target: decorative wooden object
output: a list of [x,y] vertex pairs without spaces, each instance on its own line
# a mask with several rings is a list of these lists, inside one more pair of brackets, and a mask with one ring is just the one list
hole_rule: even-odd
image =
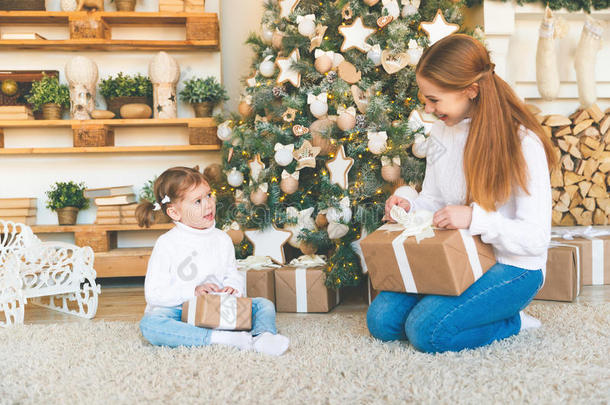
[[114,146],[114,129],[102,124],[84,124],[80,125],[76,124],[73,127],[73,141],[74,147],[91,147]]
[[204,17],[187,17],[186,22],[186,37],[187,41],[198,40],[208,40],[215,37],[218,37],[218,30],[219,28],[217,22],[210,18],[206,16]]
[[174,58],[165,52],[159,52],[149,64],[149,76],[153,84],[153,110],[154,118],[172,119],[177,117],[177,101],[176,86],[180,76],[180,67]]
[[18,91],[15,95],[9,96],[0,91],[0,106],[13,105],[27,105],[25,97],[31,90],[32,82],[35,81],[42,80],[43,74],[54,77],[58,77],[59,72],[55,70],[14,70],[10,71],[4,70],[0,72],[0,82],[9,79],[14,80],[18,86]]
[[45,0],[0,0],[0,9],[3,10],[21,10],[19,11],[28,10],[36,11],[41,10],[45,10]]
[[205,12],[205,0],[184,0],[184,11],[188,13],[201,13]]
[[159,0],[159,11],[162,12],[183,12],[185,7],[184,0]]
[[102,18],[100,14],[87,14],[83,16],[77,14],[69,16],[70,38],[73,39],[111,39],[111,30],[107,23]]
[[207,125],[199,123],[192,123],[188,125],[189,139],[189,145],[218,145],[220,148],[221,142],[217,136],[217,128]]
[[69,61],[65,67],[65,73],[70,89],[70,108],[72,119],[87,120],[91,118],[91,113],[95,108],[96,87],[98,78],[98,67],[91,59],[81,56],[77,56]]

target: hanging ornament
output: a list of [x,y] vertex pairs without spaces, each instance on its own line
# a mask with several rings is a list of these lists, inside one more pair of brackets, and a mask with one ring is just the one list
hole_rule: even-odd
[[251,95],[247,95],[243,97],[238,106],[238,111],[243,118],[247,118],[248,117],[253,113],[252,102],[252,97]]
[[310,132],[309,128],[306,127],[301,125],[296,125],[292,127],[293,134],[296,136],[301,136],[306,134]]
[[358,109],[362,114],[366,114],[368,108],[369,100],[373,94],[373,89],[371,86],[366,92],[355,85],[351,85],[351,92],[355,103]]
[[382,16],[377,19],[377,24],[380,30],[384,28],[394,20],[394,17],[390,15],[385,15],[387,16]]
[[379,2],[379,0],[364,0],[364,2],[366,5],[370,7],[373,6]]
[[422,22],[420,25],[421,29],[425,31],[429,39],[430,45],[432,45],[441,39],[459,30],[459,25],[451,23],[447,23],[441,10],[439,9],[436,14],[434,20],[431,22]]
[[261,32],[261,36],[264,42],[269,45],[272,43],[272,40],[274,32],[269,26],[263,24]]
[[256,71],[251,75],[253,76],[247,77],[245,81],[248,87],[255,87],[257,83],[256,78],[257,71],[256,73]]
[[297,220],[296,224],[291,223],[285,225],[283,229],[291,232],[292,235],[288,242],[292,246],[296,248],[300,247],[301,243],[298,239],[299,234],[304,230],[316,231],[315,223],[313,217],[314,207],[310,207],[304,210],[299,211],[296,207],[288,207],[286,210],[286,216],[288,219]]
[[261,160],[260,154],[256,154],[254,158],[248,162],[248,166],[250,170],[250,179],[255,182],[257,182],[261,179],[259,179],[261,172],[265,169],[265,165]]
[[278,165],[282,166],[286,166],[292,162],[293,158],[294,144],[284,145],[280,143],[276,143],[274,149],[275,151],[274,158]]
[[366,116],[362,114],[358,114],[356,117],[356,128],[361,130],[365,128],[366,128],[367,124],[366,120]]
[[274,75],[275,71],[275,64],[273,60],[272,62],[273,56],[271,55],[267,55],[264,60],[260,63],[259,68],[260,73],[265,77],[271,77]]
[[424,134],[428,135],[431,130],[433,125],[437,120],[436,116],[429,114],[424,111],[420,109],[414,109],[410,114],[408,120],[409,126],[412,131],[415,131],[420,128],[424,126]]
[[311,38],[309,51],[312,52],[312,51],[320,46],[323,40],[326,31],[328,27],[320,24],[319,23],[316,27],[315,33],[313,37]]
[[587,16],[574,57],[580,105],[586,109],[596,102],[596,86],[595,67],[597,59],[597,53],[601,47],[601,42],[604,29],[603,24],[589,16]]
[[279,98],[287,95],[283,86],[274,86],[272,90],[272,95],[273,93],[274,97]]
[[258,256],[268,256],[275,262],[279,264],[285,264],[284,245],[291,236],[291,232],[277,229],[274,224],[270,227],[266,228],[263,230],[249,230],[245,231],[245,234],[252,244],[253,248],[253,255]]
[[401,165],[400,157],[396,156],[391,159],[389,157],[383,156],[381,159],[382,168],[381,169],[381,174],[383,179],[388,182],[393,183],[400,179],[401,171],[400,163]]
[[245,235],[238,222],[234,221],[229,225],[225,225],[222,230],[227,233],[227,235],[231,238],[232,242],[235,246],[238,246],[242,241]]
[[307,242],[305,241],[301,241],[299,248],[304,255],[315,255],[317,252],[317,247],[312,243]]
[[232,129],[230,125],[230,121],[227,120],[217,126],[217,137],[222,141],[227,141],[231,139],[232,133]]
[[344,224],[332,222],[330,222],[327,228],[327,232],[330,240],[335,240],[339,239],[345,236],[349,231],[349,226]]
[[320,148],[320,155],[324,156],[328,155],[334,151],[333,141],[331,137],[332,130],[335,124],[330,118],[326,117],[315,121],[311,124],[310,128],[312,136],[312,145]]
[[315,223],[318,228],[319,229],[323,229],[327,227],[328,225],[328,221],[326,215],[327,210],[321,210],[316,217],[315,222]]
[[266,203],[268,198],[268,183],[261,183],[256,189],[251,192],[250,197],[251,202],[255,205],[262,205]]
[[387,150],[387,135],[386,131],[381,131],[379,132],[368,132],[367,134],[368,142],[367,147],[372,153],[377,155],[382,153]]
[[350,170],[354,163],[354,159],[346,157],[344,147],[342,144],[338,149],[336,156],[332,159],[326,162],[326,166],[330,173],[330,184],[338,184],[342,189],[347,189],[348,185],[348,174]]
[[234,154],[234,149],[235,148],[231,147],[228,152],[227,157],[227,163],[231,163],[229,162],[231,161]]
[[277,83],[281,84],[288,81],[295,87],[300,87],[301,75],[299,71],[292,69],[292,64],[299,61],[300,57],[298,48],[295,48],[287,58],[277,58],[276,62],[280,70],[280,72],[277,78]]
[[305,140],[299,149],[298,149],[293,152],[293,156],[297,162],[296,170],[300,170],[305,167],[316,168],[316,157],[320,152],[320,148],[312,146],[309,141]]
[[254,121],[255,123],[255,124],[260,122],[264,123],[268,123],[269,122],[269,118],[266,116],[264,116],[264,117],[257,114]]
[[299,178],[300,172],[296,171],[291,174],[284,170],[283,169],[281,176],[280,187],[281,191],[288,195],[292,194],[298,190],[299,184]]
[[327,97],[327,93],[323,92],[316,96],[311,93],[308,94],[307,102],[309,103],[311,113],[317,118],[321,118],[327,115],[328,110]]
[[349,2],[343,7],[342,12],[342,18],[345,20],[351,20],[353,16],[353,11]]
[[315,14],[309,14],[304,16],[298,16],[296,20],[298,26],[297,28],[299,33],[304,36],[310,38],[315,35],[315,30],[316,26],[315,21]]
[[347,108],[340,106],[337,111],[338,118],[337,119],[337,125],[340,129],[344,131],[348,131],[354,128],[356,123],[356,109],[352,106]]
[[285,112],[282,115],[283,120],[286,122],[293,122],[296,117],[297,110],[293,108],[287,108]]
[[412,148],[412,154],[416,157],[422,159],[426,158],[428,145],[427,138],[420,133],[415,135],[415,139]]
[[281,50],[283,45],[283,39],[285,35],[284,33],[278,30],[277,30],[273,33],[272,40],[272,47],[276,50]]
[[371,46],[365,42],[371,34],[372,35],[376,30],[372,28],[364,26],[361,16],[359,17],[352,23],[354,24],[347,26],[340,26],[338,29],[340,33],[344,38],[341,48],[342,53],[343,52],[353,48],[359,49],[362,52],[368,52]]
[[382,0],[383,7],[382,12],[382,13],[386,12],[387,14],[388,15],[393,17],[393,19],[398,19],[400,15],[400,8],[397,0]]
[[357,70],[355,66],[349,62],[343,60],[338,67],[338,71],[339,77],[349,84],[353,84],[359,82],[361,79],[361,72]]
[[214,163],[209,165],[204,169],[203,173],[206,178],[211,182],[215,184],[218,184],[223,181],[222,176],[222,167],[219,163]]
[[416,66],[418,63],[423,53],[423,47],[422,47],[418,44],[416,40],[412,39],[411,39],[408,44],[408,48],[407,53],[409,58],[408,59],[408,64],[412,66]]
[[393,54],[391,50],[385,49],[382,53],[381,59],[384,70],[389,74],[393,74],[399,71],[405,67],[409,62],[409,54],[402,52],[397,54]]
[[367,57],[372,61],[375,66],[377,66],[381,65],[381,58],[382,52],[379,44],[376,44],[371,47],[367,53]]
[[301,0],[279,0],[278,3],[279,3],[280,11],[280,17],[282,18],[286,18],[293,12],[300,1]]
[[327,82],[331,84],[336,80],[337,76],[337,75],[336,71],[329,71],[326,77]]
[[232,168],[227,175],[227,183],[233,187],[239,187],[243,184],[244,178],[243,173],[242,173],[236,169],[238,168]]
[[420,4],[421,0],[401,0],[401,3],[403,6],[401,13],[401,16],[404,18],[418,13],[418,11]]
[[349,197],[344,197],[339,201],[338,208],[333,207],[326,209],[326,218],[329,223],[336,222],[341,222],[348,223],[351,221],[352,217],[351,203],[350,202]]
[[314,54],[315,58],[314,66],[319,73],[323,74],[328,72],[332,69],[333,65],[334,53],[333,51],[323,51],[319,49],[316,49]]

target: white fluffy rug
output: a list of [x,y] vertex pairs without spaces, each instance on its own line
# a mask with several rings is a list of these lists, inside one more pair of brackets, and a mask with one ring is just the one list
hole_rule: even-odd
[[382,343],[370,337],[366,329],[364,312],[311,315],[280,314],[277,319],[281,332],[292,338],[292,347],[285,356],[277,358],[220,347],[167,349],[151,346],[142,339],[136,323],[91,321],[46,325],[33,325],[0,330],[0,403],[75,403],[84,404],[147,403],[285,403],[314,404],[403,403],[407,402],[436,404],[537,403],[551,404],[566,403],[601,404],[610,402],[610,303],[596,304],[532,305],[527,311],[543,321],[542,329],[526,333],[481,349],[438,355],[417,353],[408,343]]

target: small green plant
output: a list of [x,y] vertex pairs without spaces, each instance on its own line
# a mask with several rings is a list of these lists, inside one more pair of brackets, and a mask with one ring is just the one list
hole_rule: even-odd
[[33,81],[30,93],[26,98],[27,102],[33,106],[35,111],[39,110],[45,104],[54,103],[66,108],[70,105],[70,100],[69,89],[67,85],[60,85],[57,77],[43,75],[43,78],[39,81]]
[[211,76],[204,79],[202,78],[195,78],[185,81],[185,87],[180,93],[180,97],[182,101],[193,104],[196,103],[209,102],[216,104],[228,100],[227,92],[223,85],[217,82],[215,77]]
[[110,76],[102,80],[100,84],[100,93],[106,98],[125,97],[130,96],[151,98],[153,93],[152,83],[149,78],[141,74],[132,75],[126,75],[121,72],[114,77]]
[[156,201],[156,199],[154,195],[154,183],[157,178],[157,176],[155,176],[152,180],[148,180],[144,185],[139,195],[141,201],[142,200],[146,200],[154,204]]
[[74,207],[80,209],[88,208],[89,204],[89,200],[84,195],[84,191],[86,188],[85,184],[82,182],[78,184],[73,181],[67,182],[57,182],[53,184],[50,190],[46,192],[47,200],[46,208],[56,211],[59,209],[67,207]]

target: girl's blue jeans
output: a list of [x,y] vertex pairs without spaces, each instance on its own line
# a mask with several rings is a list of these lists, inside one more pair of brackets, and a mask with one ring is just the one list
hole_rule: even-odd
[[421,351],[433,353],[477,348],[519,333],[521,325],[519,312],[528,305],[543,284],[542,270],[530,270],[497,263],[479,279],[459,296],[424,295],[383,291],[373,301],[367,313],[367,324],[371,335],[383,341],[403,340],[408,339],[415,348]]
[[[182,310],[181,306],[175,307],[157,308],[152,312],[145,314],[140,323],[140,329],[144,338],[154,345],[174,347],[181,346],[202,346],[209,345],[212,329],[197,327],[181,321]],[[252,298],[252,327],[251,334],[255,336],[265,332],[277,334],[275,318],[275,308],[273,303],[267,299],[259,297],[257,298]]]

